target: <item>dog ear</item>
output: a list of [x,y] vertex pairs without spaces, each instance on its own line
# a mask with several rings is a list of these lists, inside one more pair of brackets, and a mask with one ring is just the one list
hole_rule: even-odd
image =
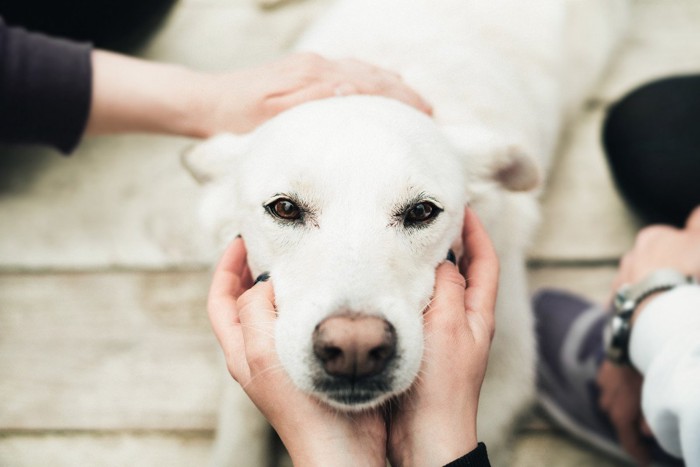
[[541,170],[533,157],[528,154],[521,146],[514,144],[503,144],[502,138],[490,132],[479,129],[466,129],[462,127],[447,127],[442,129],[453,148],[459,152],[467,169],[469,176],[483,180],[489,180],[495,182],[508,191],[518,192],[531,191],[539,187],[542,181]]
[[494,180],[509,191],[521,192],[526,191],[532,191],[541,185],[541,171],[532,158],[526,154],[516,146],[509,146],[502,150],[502,155],[496,157],[491,168],[491,172]]
[[195,144],[185,149],[181,155],[181,161],[183,165],[197,182],[202,185],[209,183],[231,170],[232,166],[241,154],[245,153],[248,145],[248,135],[242,136],[224,133],[213,137],[203,142]]

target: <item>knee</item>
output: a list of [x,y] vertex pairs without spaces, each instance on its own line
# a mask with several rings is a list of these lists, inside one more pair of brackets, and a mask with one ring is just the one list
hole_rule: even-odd
[[700,191],[693,175],[700,171],[700,137],[696,130],[700,117],[700,107],[691,103],[700,101],[700,75],[665,79],[648,84],[632,92],[610,108],[603,129],[603,144],[614,179],[623,197],[649,222],[661,222],[682,225],[692,207],[700,201]]

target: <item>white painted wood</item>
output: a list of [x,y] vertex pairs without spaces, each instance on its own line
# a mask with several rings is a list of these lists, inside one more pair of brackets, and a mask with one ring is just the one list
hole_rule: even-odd
[[597,97],[604,101],[616,100],[632,89],[652,80],[672,75],[700,72],[700,3],[695,0],[635,0],[630,21],[630,27],[627,40],[623,43],[617,58],[611,65],[609,75],[598,91]]
[[571,123],[567,136],[560,146],[560,152],[543,199],[543,223],[538,239],[531,252],[531,258],[549,260],[584,260],[609,259],[621,256],[631,246],[638,224],[617,193],[609,173],[600,142],[605,103],[611,103],[643,84],[662,77],[680,74],[700,73],[700,2],[693,0],[637,0],[633,4],[628,33],[610,67],[608,76],[602,81],[593,99],[598,105],[583,110],[578,119]]
[[87,138],[71,157],[65,158],[49,150],[35,149],[16,149],[0,152],[0,186],[5,186],[0,195],[0,268],[53,269],[123,267],[166,267],[193,264],[209,264],[214,255],[211,241],[198,225],[198,187],[180,165],[179,158],[183,148],[191,144],[189,139],[132,135],[113,137]]
[[135,433],[79,434],[31,433],[0,435],[0,464],[4,467],[84,467],[193,467],[205,465],[211,440],[211,433],[181,433],[165,434]]
[[562,145],[542,200],[542,224],[530,253],[531,258],[541,260],[589,260],[618,258],[631,247],[637,227],[635,219],[618,194],[611,178],[600,141],[600,134],[604,115],[602,109],[583,113],[573,126]]
[[[140,433],[98,433],[62,434],[37,432],[0,435],[0,464],[4,467],[35,467],[39,466],[72,467],[87,465],[91,467],[160,467],[164,465],[171,467],[189,467],[205,465],[212,439],[211,432]],[[584,447],[557,432],[539,430],[521,433],[514,441],[513,467],[539,467],[546,465],[565,467],[613,467],[621,465]],[[278,467],[292,467],[288,457],[283,456]]]
[[0,280],[0,429],[213,429],[224,368],[206,317],[205,300],[209,277],[209,272],[178,273],[122,273],[1,275]]
[[531,267],[528,272],[530,291],[533,293],[542,288],[554,288],[566,290],[580,295],[598,303],[606,303],[612,298],[612,286],[617,270],[616,266],[590,266],[588,267]]
[[514,443],[514,452],[511,467],[540,467],[544,466],[569,467],[620,467],[626,465],[595,452],[562,434],[555,432],[527,432],[521,434]]

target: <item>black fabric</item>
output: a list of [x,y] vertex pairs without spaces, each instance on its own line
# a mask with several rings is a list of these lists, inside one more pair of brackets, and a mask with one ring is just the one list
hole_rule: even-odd
[[66,154],[71,152],[78,143],[86,125],[90,107],[92,87],[91,45],[52,38],[40,34],[27,32],[23,29],[7,27],[0,17],[0,141],[6,143],[33,143],[53,146]]
[[650,83],[630,93],[610,109],[603,129],[603,142],[611,170],[620,192],[629,204],[647,223],[663,223],[682,226],[693,208],[700,204],[700,75],[669,78]]
[[130,50],[141,44],[160,23],[176,0],[0,0],[0,14],[10,26],[20,26],[33,31],[38,31],[52,36],[65,37],[80,41],[93,43],[96,47],[122,51]]
[[487,451],[484,443],[478,443],[478,446],[473,450],[462,457],[448,464],[443,467],[490,467]]

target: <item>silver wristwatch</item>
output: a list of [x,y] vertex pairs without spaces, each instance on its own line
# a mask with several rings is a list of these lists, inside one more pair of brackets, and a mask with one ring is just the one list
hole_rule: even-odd
[[613,312],[609,319],[604,335],[604,340],[607,358],[614,363],[622,365],[630,363],[628,347],[631,329],[630,322],[632,315],[640,303],[652,294],[672,289],[680,285],[695,283],[694,277],[686,275],[674,269],[659,269],[654,271],[639,282],[632,284],[625,284],[617,290],[613,304]]

